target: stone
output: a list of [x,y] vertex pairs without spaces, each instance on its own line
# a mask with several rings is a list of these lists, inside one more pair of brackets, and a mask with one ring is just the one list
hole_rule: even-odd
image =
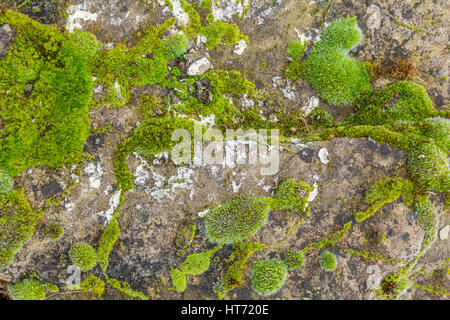
[[375,4],[371,4],[367,9],[367,14],[369,15],[366,21],[366,25],[368,29],[379,29],[381,25],[381,9]]
[[187,74],[190,76],[201,75],[211,68],[211,64],[209,60],[205,57],[202,58],[196,61],[190,65],[187,71]]
[[3,24],[0,28],[0,60],[4,59],[7,55],[12,44],[15,36],[15,32],[12,27],[7,24]]
[[441,240],[445,240],[448,239],[450,230],[450,225],[446,225],[446,226],[442,228],[439,232],[439,236]]

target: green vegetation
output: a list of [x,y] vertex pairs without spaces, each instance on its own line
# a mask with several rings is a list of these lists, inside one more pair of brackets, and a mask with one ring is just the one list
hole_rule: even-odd
[[129,283],[110,278],[107,278],[107,283],[111,286],[131,299],[139,298],[142,300],[149,300],[149,297],[141,292],[134,290],[130,287]]
[[411,205],[413,201],[413,194],[412,194],[414,187],[412,183],[408,180],[403,178],[398,177],[396,178],[387,178],[378,182],[370,187],[365,196],[365,201],[371,205],[364,213],[360,211],[355,213],[355,218],[357,222],[361,222],[372,216],[377,211],[385,204],[393,202],[401,196],[406,204]]
[[434,118],[428,118],[424,120],[422,124],[420,124],[420,129],[421,133],[425,136],[433,139],[434,143],[438,145],[445,153],[450,153],[450,119],[443,118],[439,117]]
[[293,212],[299,213],[300,215],[304,214],[307,201],[309,194],[313,189],[313,188],[304,182],[296,179],[286,179],[281,182],[275,191],[275,194],[273,204],[274,208],[282,210],[287,210]]
[[6,173],[3,169],[0,168],[0,196],[8,194],[12,189],[13,187],[14,181],[10,175]]
[[83,271],[88,271],[96,265],[97,261],[97,255],[95,250],[92,246],[85,242],[78,242],[73,245],[69,251],[69,256],[73,263]]
[[277,292],[283,285],[287,277],[287,268],[285,264],[279,260],[273,259],[271,260],[266,260],[258,261],[252,264],[250,271],[250,279],[253,290],[257,293],[262,296],[268,296],[273,294]]
[[287,55],[295,61],[296,61],[300,60],[304,53],[305,53],[307,46],[306,40],[303,44],[301,41],[290,41],[287,47]]
[[320,97],[324,98],[328,103],[338,105],[345,105],[354,102],[363,94],[371,90],[370,78],[363,64],[357,60],[351,59],[348,55],[348,51],[355,47],[358,43],[361,37],[361,33],[357,25],[357,21],[355,17],[347,17],[332,22],[324,31],[321,40],[315,43],[302,65],[302,74],[305,78],[315,89]]
[[56,167],[73,164],[81,160],[84,143],[89,134],[90,125],[88,113],[93,86],[92,81],[92,74],[84,58],[86,49],[76,35],[62,34],[55,27],[42,25],[23,15],[6,10],[0,17],[0,25],[6,23],[17,29],[17,34],[6,58],[0,61],[0,116],[4,122],[4,126],[0,131],[2,138],[0,142],[0,168],[13,177],[30,166],[45,165]]
[[45,299],[46,295],[45,288],[41,282],[35,278],[28,278],[14,284],[10,283],[8,286],[8,290],[11,296],[15,300],[41,300]]
[[222,300],[228,292],[237,287],[241,286],[244,278],[244,269],[250,256],[255,252],[264,250],[267,247],[263,244],[252,242],[239,242],[234,245],[235,250],[226,261],[226,263],[231,263],[228,268],[225,275],[222,280],[222,281],[216,290],[217,295],[219,300]]
[[188,40],[186,36],[184,34],[180,33],[176,33],[174,34],[169,36],[161,40],[161,45],[160,45],[163,51],[163,54],[169,59],[174,59],[179,57],[182,55],[187,52],[188,44]]
[[98,254],[97,260],[99,264],[103,271],[106,271],[108,266],[108,258],[111,251],[120,234],[120,230],[118,222],[116,217],[113,217],[108,225],[104,231],[100,239],[97,251],[97,256]]
[[57,285],[50,283],[46,282],[48,283],[45,283],[45,289],[47,292],[54,293],[59,293],[60,291],[59,287]]
[[208,254],[204,253],[198,253],[194,254],[190,254],[180,266],[181,271],[186,274],[194,275],[198,275],[204,272],[208,269],[209,269],[210,263],[210,257]]
[[40,230],[43,236],[48,239],[54,241],[58,241],[63,237],[64,233],[64,229],[61,225],[61,224],[56,221],[50,221],[45,225],[43,226],[41,230]]
[[16,254],[27,241],[31,238],[34,233],[35,228],[38,222],[43,215],[43,211],[36,211],[32,210],[21,189],[16,189],[5,195],[0,195],[0,224],[0,270],[6,268],[11,262]]
[[102,280],[94,275],[88,275],[80,284],[80,288],[73,288],[76,289],[80,289],[83,291],[92,293],[97,295],[98,299],[101,299],[105,288],[105,281]]
[[336,257],[332,252],[326,251],[320,255],[319,262],[320,266],[326,271],[331,272],[335,270],[337,266],[337,261]]
[[266,222],[271,209],[270,204],[270,199],[264,197],[242,196],[238,196],[236,199],[221,206],[213,209],[206,214],[205,222],[206,234],[209,240],[218,244],[236,243],[254,235],[261,229]]
[[182,292],[184,292],[186,288],[186,275],[181,271],[177,269],[171,268],[170,273],[172,283],[177,291]]
[[303,265],[304,263],[305,257],[303,252],[298,250],[290,250],[286,252],[283,260],[289,271],[292,271],[300,269]]

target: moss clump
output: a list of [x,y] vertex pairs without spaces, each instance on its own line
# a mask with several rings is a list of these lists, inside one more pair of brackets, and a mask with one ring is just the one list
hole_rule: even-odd
[[44,237],[50,240],[54,241],[58,241],[63,237],[64,233],[64,229],[61,225],[61,224],[56,221],[51,221],[42,227],[41,232]]
[[185,274],[181,271],[177,269],[171,268],[170,274],[172,282],[172,283],[177,291],[182,292],[184,292],[186,288],[186,278]]
[[417,146],[408,154],[408,163],[409,173],[413,182],[423,190],[433,190],[443,192],[448,192],[450,189],[450,171],[448,165],[448,160],[447,155],[434,144],[426,143]]
[[438,117],[433,118],[429,118],[425,119],[423,123],[420,125],[420,129],[423,135],[433,139],[434,141],[444,152],[449,153],[450,151],[450,119]]
[[86,292],[90,292],[95,294],[97,295],[99,299],[101,299],[105,288],[105,281],[99,278],[94,275],[88,275],[80,284],[80,289]]
[[370,187],[365,196],[365,201],[371,205],[366,211],[362,212],[360,211],[355,213],[355,218],[357,222],[361,222],[370,217],[384,205],[392,202],[401,196],[405,202],[407,204],[411,205],[413,201],[413,193],[414,185],[409,180],[398,177],[396,178],[387,178],[376,183]]
[[253,290],[257,293],[262,296],[268,296],[273,294],[277,292],[283,285],[287,277],[287,268],[283,261],[274,259],[270,260],[266,260],[258,261],[252,264],[250,271],[250,279]]
[[324,251],[320,256],[319,261],[320,266],[326,271],[331,272],[335,270],[337,266],[337,261],[336,256],[332,253],[328,251]]
[[322,38],[319,42],[315,43],[308,56],[303,63],[303,73],[305,78],[315,89],[320,97],[325,99],[328,103],[336,105],[345,105],[354,102],[364,93],[371,90],[370,77],[362,63],[349,57],[348,51],[357,45],[361,37],[361,33],[357,26],[357,21],[355,17],[347,17],[334,21],[324,30]]
[[188,40],[186,36],[182,33],[175,33],[161,40],[160,46],[162,49],[165,56],[169,59],[174,59],[179,57],[187,52],[188,46]]
[[97,262],[97,255],[95,250],[92,246],[87,243],[83,242],[78,242],[73,245],[69,251],[69,256],[75,266],[79,267],[83,271],[88,271],[94,267]]
[[380,288],[376,290],[377,295],[382,299],[396,299],[403,293],[410,283],[408,279],[406,274],[402,268],[397,272],[388,274],[382,281],[380,285]]
[[50,283],[45,283],[45,288],[47,292],[55,293],[59,293],[60,291],[59,287],[57,285]]
[[307,44],[305,40],[305,42],[297,41],[290,41],[287,47],[287,55],[295,61],[298,60],[296,61],[300,60],[303,55],[304,54],[307,47]]
[[426,90],[421,86],[415,83],[408,81],[401,81],[379,90],[369,93],[363,97],[356,105],[357,112],[352,119],[353,124],[377,125],[402,121],[419,121],[434,115],[435,110]]
[[120,230],[118,222],[116,217],[114,217],[106,228],[100,239],[97,252],[98,252],[98,257],[97,259],[99,264],[103,271],[106,271],[108,265],[108,261],[109,255],[112,249],[120,234]]
[[186,274],[194,275],[198,275],[204,272],[209,268],[210,264],[210,256],[204,253],[195,253],[197,254],[192,254],[188,256],[185,260],[180,266],[181,271],[185,273]]
[[287,267],[289,271],[297,270],[301,268],[303,266],[305,258],[303,252],[298,250],[290,250],[286,252],[283,260]]
[[239,242],[257,233],[267,221],[268,215],[271,209],[269,199],[263,197],[243,196],[239,196],[234,200],[220,207],[217,207],[209,211],[205,219],[206,234],[209,240],[218,244],[223,244]]
[[7,173],[2,169],[0,167],[0,196],[8,194],[12,190],[14,182],[13,178]]
[[312,187],[302,181],[294,179],[286,179],[280,183],[276,190],[273,205],[274,207],[281,210],[286,210],[303,214],[305,210],[305,206],[310,192],[312,191]]
[[149,300],[149,297],[143,293],[132,289],[129,283],[110,278],[107,278],[107,283],[111,286],[131,299],[138,298],[142,300]]
[[8,266],[12,261],[14,256],[27,241],[31,238],[34,233],[35,228],[38,222],[43,215],[43,211],[36,211],[32,210],[22,190],[17,188],[6,195],[0,195],[0,270]]
[[72,164],[81,160],[84,143],[89,134],[90,124],[88,112],[93,90],[92,75],[84,56],[84,48],[76,35],[61,33],[55,27],[42,25],[21,14],[10,11],[0,12],[0,25],[6,23],[16,29],[16,38],[6,58],[0,61],[0,116],[3,120],[4,126],[0,131],[0,167],[12,176],[31,166],[44,165],[55,167]]
[[28,278],[14,284],[8,284],[8,290],[11,296],[15,300],[41,300],[45,299],[46,295],[44,285],[40,281],[35,278]]

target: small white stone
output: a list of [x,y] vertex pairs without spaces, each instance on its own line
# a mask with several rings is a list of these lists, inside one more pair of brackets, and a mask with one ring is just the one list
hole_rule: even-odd
[[381,24],[381,9],[377,5],[373,4],[367,8],[367,13],[369,16],[366,21],[366,25],[368,29],[379,29]]
[[211,64],[209,60],[205,57],[202,58],[196,61],[188,67],[187,74],[190,76],[200,75],[204,74],[207,70],[211,68]]
[[244,52],[247,47],[247,44],[245,40],[241,40],[235,45],[235,49],[233,51],[235,54],[240,55]]
[[445,240],[448,239],[449,234],[450,230],[450,225],[446,225],[446,226],[442,228],[439,232],[439,236],[441,240]]
[[329,154],[327,149],[325,148],[323,148],[319,150],[318,156],[320,160],[323,164],[328,164],[329,162],[328,156]]
[[198,213],[198,216],[201,218],[205,217],[206,215],[209,211],[209,209],[207,209]]

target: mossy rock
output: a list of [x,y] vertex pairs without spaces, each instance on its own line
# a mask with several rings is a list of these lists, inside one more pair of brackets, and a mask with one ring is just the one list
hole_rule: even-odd
[[243,196],[239,196],[234,200],[220,207],[217,207],[209,211],[205,219],[206,234],[209,240],[215,243],[220,244],[235,243],[241,241],[254,235],[263,227],[267,220],[271,207],[271,200],[264,197]]
[[331,272],[335,270],[337,266],[337,261],[336,257],[332,252],[326,251],[320,255],[319,262],[320,266],[326,271]]
[[302,214],[305,210],[305,206],[310,192],[314,189],[304,182],[299,180],[293,179],[286,179],[282,181],[276,189],[274,198],[273,205],[276,209],[285,210]]
[[11,296],[15,300],[41,300],[45,299],[46,295],[45,288],[41,282],[35,278],[28,278],[14,284],[8,284],[8,290]]
[[250,271],[250,279],[253,290],[257,293],[262,296],[268,296],[273,294],[277,292],[283,285],[287,277],[287,268],[284,262],[276,259],[266,260],[258,261],[252,264]]
[[74,265],[80,268],[81,271],[88,271],[92,269],[96,265],[97,261],[97,254],[95,250],[92,246],[85,242],[78,242],[73,245],[69,251],[69,256]]

